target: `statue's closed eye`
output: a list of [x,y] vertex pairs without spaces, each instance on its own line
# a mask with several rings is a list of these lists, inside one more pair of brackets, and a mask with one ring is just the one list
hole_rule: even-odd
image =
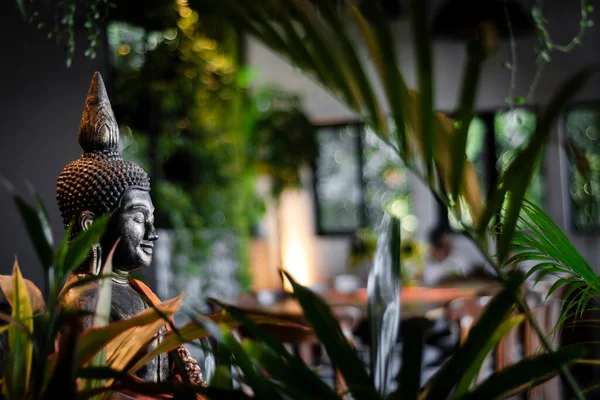
[[135,222],[140,223],[145,223],[146,218],[145,217],[144,213],[140,212],[135,212],[132,216],[132,218]]

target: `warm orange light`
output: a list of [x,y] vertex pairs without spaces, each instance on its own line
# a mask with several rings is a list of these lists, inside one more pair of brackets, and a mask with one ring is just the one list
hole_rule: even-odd
[[[313,263],[313,240],[312,205],[309,195],[306,191],[298,190],[288,190],[281,195],[280,204],[281,252],[283,264],[283,268],[289,272],[297,282],[306,285],[310,285],[314,283]],[[289,284],[286,282],[285,289],[290,290]]]

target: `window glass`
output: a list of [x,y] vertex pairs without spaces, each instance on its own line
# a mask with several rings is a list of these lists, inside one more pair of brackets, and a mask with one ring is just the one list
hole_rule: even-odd
[[567,136],[579,150],[583,151],[591,170],[591,187],[586,185],[583,178],[573,165],[570,169],[570,194],[572,205],[572,219],[574,226],[578,231],[585,232],[600,231],[600,220],[598,209],[598,187],[600,180],[600,111],[597,107],[583,106],[569,110],[565,117]]
[[316,182],[315,186],[318,212],[318,229],[320,233],[333,233],[352,232],[361,225],[363,213],[362,187],[360,172],[360,131],[358,125],[346,125],[337,127],[322,127],[317,130],[317,136],[319,151],[315,174]]
[[[494,120],[494,125],[496,144],[496,168],[500,174],[514,158],[519,148],[527,142],[534,132],[536,124],[536,115],[532,110],[524,108],[515,108],[515,109],[499,111],[495,113]],[[541,159],[535,171],[530,184],[524,197],[542,208],[543,204],[543,159]]]
[[365,203],[365,211],[368,223],[371,228],[377,228],[382,218],[384,211],[388,212],[401,220],[402,229],[404,234],[410,234],[415,233],[418,227],[418,221],[412,212],[408,173],[395,150],[385,143],[369,128],[365,127],[363,131],[363,148],[362,152],[363,158],[363,172]]

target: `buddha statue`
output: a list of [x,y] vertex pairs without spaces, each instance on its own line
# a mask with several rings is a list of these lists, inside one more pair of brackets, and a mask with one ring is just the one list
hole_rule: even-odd
[[[137,164],[123,160],[119,151],[119,131],[101,75],[97,71],[93,77],[84,108],[78,135],[83,155],[66,166],[58,178],[57,187],[57,201],[65,226],[71,225],[71,239],[87,229],[101,216],[109,215],[109,220],[104,234],[100,241],[94,245],[88,260],[75,271],[69,279],[78,279],[82,276],[98,274],[105,263],[107,255],[116,244],[112,261],[114,277],[112,284],[112,299],[109,322],[115,322],[132,317],[159,300],[142,282],[130,278],[130,272],[151,265],[154,244],[158,238],[154,223],[154,208],[150,195],[150,181],[146,172]],[[150,382],[164,382],[171,379],[173,362],[168,354],[162,354],[136,372],[137,377]],[[90,290],[83,293],[72,291],[64,294],[61,306],[91,311],[95,308],[97,290]],[[203,383],[198,364],[182,346],[175,354],[182,358],[192,382]],[[91,326],[92,316],[82,319],[83,329]],[[156,339],[147,351],[156,346]]]

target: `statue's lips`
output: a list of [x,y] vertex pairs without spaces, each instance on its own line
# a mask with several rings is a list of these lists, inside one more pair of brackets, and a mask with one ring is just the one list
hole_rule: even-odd
[[151,243],[141,243],[140,246],[143,252],[144,252],[149,255],[152,255],[153,253],[153,247],[155,246]]

